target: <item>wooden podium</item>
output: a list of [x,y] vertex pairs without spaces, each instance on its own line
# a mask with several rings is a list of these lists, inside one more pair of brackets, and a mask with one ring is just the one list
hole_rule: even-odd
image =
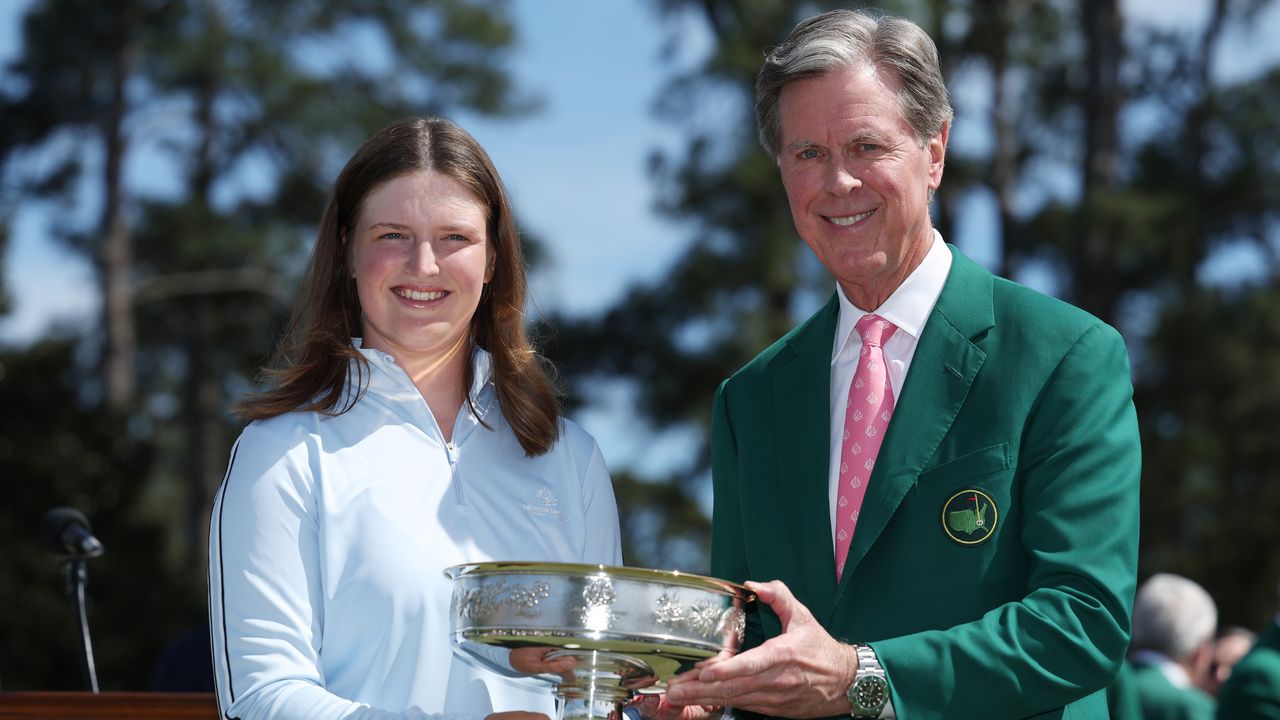
[[218,720],[218,710],[213,694],[189,693],[106,692],[97,694],[86,692],[0,692],[0,720],[121,720],[128,719],[151,720]]

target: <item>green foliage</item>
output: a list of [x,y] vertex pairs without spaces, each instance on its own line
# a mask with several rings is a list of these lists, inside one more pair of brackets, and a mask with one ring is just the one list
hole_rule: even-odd
[[[1276,438],[1280,433],[1280,264],[1274,239],[1280,208],[1274,127],[1280,122],[1280,71],[1272,67],[1254,78],[1203,87],[1203,93],[1189,99],[1158,84],[1164,76],[1149,77],[1146,88],[1168,123],[1134,151],[1133,173],[1124,190],[1098,203],[1115,229],[1117,281],[1154,319],[1131,321],[1128,337],[1135,356],[1135,396],[1144,437],[1143,572],[1174,571],[1199,580],[1215,596],[1223,623],[1260,627],[1274,612],[1280,565],[1273,553],[1280,502]],[[1196,68],[1197,59],[1212,53],[1212,24],[1206,34],[1208,48],[1184,47],[1179,67]],[[1224,15],[1221,22],[1249,22],[1250,5],[1242,4],[1240,15]],[[1234,278],[1207,271],[1230,261]]]
[[[24,20],[24,49],[0,89],[0,211],[39,201],[71,209],[111,191],[101,166],[117,84],[111,71],[123,60],[128,90],[121,138],[130,157],[146,156],[152,177],[122,190],[133,245],[132,310],[138,328],[140,397],[122,417],[99,409],[95,338],[53,339],[0,356],[0,647],[0,677],[5,689],[67,689],[80,685],[70,613],[55,560],[36,545],[35,524],[49,506],[69,503],[87,512],[110,551],[92,564],[91,613],[104,688],[139,690],[164,639],[204,618],[201,522],[235,425],[223,413],[228,399],[247,387],[278,336],[328,183],[359,140],[393,118],[462,107],[498,114],[526,113],[537,105],[514,89],[504,67],[516,33],[501,0],[357,0],[316,3],[186,3],[169,0],[41,0]],[[1218,3],[1207,26],[1180,33],[1140,29],[1126,33],[1120,86],[1097,83],[1088,74],[1092,45],[1080,3],[914,0],[881,6],[913,18],[938,39],[947,76],[970,78],[952,89],[967,123],[991,129],[995,142],[966,146],[955,134],[935,214],[947,239],[965,200],[978,192],[1000,198],[999,270],[1015,277],[1028,267],[1050,268],[1061,294],[1120,327],[1130,345],[1144,446],[1142,574],[1173,570],[1197,579],[1215,595],[1224,622],[1258,626],[1272,615],[1280,563],[1271,551],[1280,509],[1280,412],[1280,252],[1275,231],[1280,198],[1280,69],[1226,84],[1208,81],[1222,27],[1245,27],[1276,0]],[[622,378],[640,387],[638,411],[656,426],[688,428],[703,440],[692,460],[657,477],[614,472],[628,564],[704,571],[709,523],[698,503],[707,485],[709,409],[716,385],[826,298],[831,281],[796,237],[776,169],[756,144],[750,98],[763,49],[778,42],[799,19],[835,4],[773,0],[659,0],[660,9],[705,24],[715,43],[702,65],[674,76],[657,106],[685,137],[680,153],[654,153],[651,166],[661,209],[690,229],[689,245],[662,280],[631,288],[622,301],[593,318],[559,321],[543,343],[583,398],[599,378]],[[95,220],[64,211],[53,229],[73,248],[97,258],[104,235]],[[1217,280],[1206,270],[1233,254],[1243,282]],[[1127,130],[1123,141],[1109,146],[1095,130],[1109,118]]]
[[[1201,581],[1217,598],[1224,622],[1259,626],[1273,613],[1280,563],[1273,554],[1280,503],[1276,437],[1280,437],[1280,246],[1276,241],[1280,172],[1280,68],[1229,84],[1211,80],[1225,28],[1244,28],[1275,0],[1215,4],[1206,25],[1175,31],[1100,25],[1096,13],[1119,9],[1118,3],[906,2],[885,9],[911,17],[936,38],[951,81],[961,121],[990,131],[994,141],[974,144],[953,132],[946,176],[935,207],[936,225],[951,242],[955,216],[974,192],[997,198],[997,271],[1016,278],[1027,268],[1048,269],[1059,294],[1122,329],[1134,359],[1134,382],[1145,453],[1141,573],[1179,572]],[[707,484],[710,395],[718,383],[808,313],[830,292],[830,280],[796,238],[776,170],[755,143],[750,99],[762,49],[779,42],[798,19],[827,8],[827,3],[661,0],[660,9],[705,23],[716,43],[703,64],[675,76],[657,106],[687,138],[680,155],[656,153],[651,164],[662,210],[692,228],[689,243],[663,279],[629,289],[624,299],[595,318],[562,320],[552,350],[585,397],[594,378],[624,379],[639,386],[640,410],[654,425],[687,427],[702,440],[693,460],[662,478],[626,479],[619,490],[622,505],[647,511],[660,502],[670,508],[663,532],[699,538],[706,528],[692,508]],[[627,561],[664,567],[674,549],[630,537]],[[1216,279],[1207,271],[1233,256],[1238,281]]]
[[[0,443],[12,450],[2,473],[0,599],[7,609],[0,675],[7,689],[78,687],[79,672],[70,632],[70,607],[60,593],[53,561],[35,547],[29,526],[50,506],[74,503],[91,516],[110,551],[91,565],[101,675],[106,689],[143,689],[160,641],[204,618],[204,550],[210,498],[220,480],[237,423],[226,414],[230,399],[249,388],[280,336],[332,179],[361,141],[377,129],[405,116],[466,110],[493,115],[518,115],[537,106],[514,87],[505,68],[516,37],[506,0],[369,0],[239,3],[162,0],[34,0],[23,22],[23,53],[7,67],[0,91],[0,211],[21,205],[54,208],[53,235],[94,262],[104,297],[125,296],[86,337],[6,353],[9,376]],[[110,373],[93,367],[114,355],[127,358],[137,386],[123,407],[111,406]],[[56,375],[59,390],[40,391]]]
[[1276,410],[1280,403],[1280,295],[1273,279],[1269,285],[1231,292],[1202,288],[1172,302],[1150,340],[1151,365],[1139,386],[1137,400],[1142,411],[1145,455],[1143,498],[1145,563],[1151,570],[1169,568],[1200,580],[1215,596],[1224,623],[1260,626],[1274,613],[1274,592],[1280,573],[1280,557],[1275,556],[1276,517],[1280,515],[1280,449]]
[[167,636],[204,621],[202,587],[158,567],[153,554],[163,538],[162,528],[137,511],[141,483],[153,460],[153,450],[110,416],[85,405],[83,381],[85,369],[77,364],[74,338],[48,339],[23,350],[0,350],[0,459],[0,608],[0,638],[0,680],[5,690],[83,689],[76,626],[59,559],[38,541],[39,518],[54,505],[69,505],[83,511],[108,549],[104,555],[89,562],[89,620],[103,690],[144,689],[156,657]]
[[639,478],[629,472],[612,472],[613,484],[619,507],[624,561],[627,565],[673,569],[702,574],[707,572],[705,561],[705,543],[710,531],[710,522],[697,506],[687,501],[678,483],[669,478],[655,480]]

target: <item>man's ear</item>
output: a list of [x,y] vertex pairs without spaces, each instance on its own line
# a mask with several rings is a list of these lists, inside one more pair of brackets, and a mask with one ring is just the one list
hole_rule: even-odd
[[1216,647],[1214,639],[1212,636],[1197,647],[1186,661],[1188,667],[1184,667],[1195,684],[1203,686],[1204,682],[1212,670]]
[[945,162],[945,158],[949,137],[950,121],[946,121],[942,126],[937,134],[930,138],[926,146],[930,156],[930,188],[936,190],[940,185],[942,179]]

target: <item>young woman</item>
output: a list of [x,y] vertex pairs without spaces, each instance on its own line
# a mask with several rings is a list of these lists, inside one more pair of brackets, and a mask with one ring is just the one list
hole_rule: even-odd
[[553,387],[524,332],[525,268],[507,196],[489,157],[469,134],[443,119],[417,118],[390,125],[365,142],[340,173],[320,228],[302,292],[264,391],[237,406],[250,422],[236,444],[211,518],[210,563],[211,630],[219,701],[224,718],[347,718],[434,717],[514,720],[555,712],[550,690],[521,673],[564,672],[573,661],[547,662],[539,649],[495,653],[490,664],[452,651],[448,630],[451,588],[441,569],[462,562],[513,560],[621,564],[616,506],[606,466],[593,438],[561,416]]

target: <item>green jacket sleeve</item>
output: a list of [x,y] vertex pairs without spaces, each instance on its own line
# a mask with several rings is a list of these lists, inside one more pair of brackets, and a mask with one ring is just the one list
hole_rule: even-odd
[[[714,399],[712,421],[712,459],[714,488],[712,542],[712,575],[737,582],[750,577],[745,551],[744,530],[737,478],[737,454],[736,443],[727,410],[725,388],[727,381],[718,388]],[[747,605],[744,649],[757,646],[763,642],[757,602]]]

